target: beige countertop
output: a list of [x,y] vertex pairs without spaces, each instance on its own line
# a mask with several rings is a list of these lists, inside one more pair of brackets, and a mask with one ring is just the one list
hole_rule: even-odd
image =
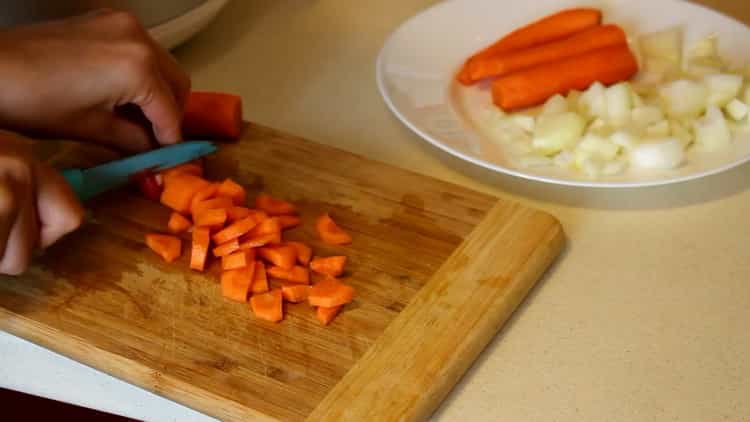
[[[750,243],[750,166],[696,182],[659,188],[612,191],[555,187],[495,175],[447,156],[411,133],[387,109],[375,85],[374,60],[387,35],[406,19],[436,1],[426,0],[381,0],[373,2],[338,0],[234,0],[207,31],[175,52],[193,76],[194,87],[239,93],[244,98],[247,119],[414,171],[536,206],[559,217],[569,238],[567,250],[436,413],[437,420],[680,420],[684,421],[745,420],[750,416]],[[735,0],[702,0],[750,23],[750,2]]]

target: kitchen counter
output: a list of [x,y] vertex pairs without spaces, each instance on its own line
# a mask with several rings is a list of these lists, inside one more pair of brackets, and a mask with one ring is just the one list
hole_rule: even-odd
[[[424,174],[541,208],[560,218],[568,237],[568,248],[435,414],[435,420],[510,421],[565,420],[678,420],[682,421],[747,420],[750,414],[750,280],[750,165],[694,182],[657,188],[611,191],[550,186],[493,174],[463,163],[431,147],[409,131],[388,111],[375,86],[374,60],[386,37],[399,23],[436,1],[423,0],[359,2],[342,0],[236,0],[202,34],[175,52],[192,75],[195,88],[240,93],[244,98],[247,119]],[[11,336],[0,333],[0,385],[147,420],[211,420],[202,415]],[[750,3],[731,0],[701,0],[750,24]]]

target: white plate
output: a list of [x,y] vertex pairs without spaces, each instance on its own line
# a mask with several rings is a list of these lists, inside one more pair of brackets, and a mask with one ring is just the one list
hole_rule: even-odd
[[210,23],[211,23],[228,2],[228,0],[207,0],[201,5],[182,15],[149,29],[151,36],[165,48],[170,50],[178,46],[192,37],[202,30]]
[[718,153],[689,153],[686,162],[677,169],[666,171],[649,171],[630,169],[618,176],[604,176],[593,181],[580,173],[555,167],[524,167],[498,143],[482,132],[478,122],[491,104],[491,97],[487,87],[464,87],[454,81],[453,75],[467,57],[515,28],[566,7],[583,6],[599,7],[603,12],[604,21],[618,23],[631,35],[656,31],[675,26],[683,27],[686,48],[696,40],[711,34],[718,34],[721,54],[733,64],[750,63],[750,28],[735,20],[712,10],[680,0],[531,0],[515,2],[492,0],[450,0],[435,5],[407,21],[391,35],[379,55],[376,68],[379,89],[389,107],[403,123],[433,145],[464,160],[499,172],[539,181],[576,186],[611,187],[634,187],[658,185],[689,180],[728,170],[750,160],[750,133],[736,137],[731,149]]

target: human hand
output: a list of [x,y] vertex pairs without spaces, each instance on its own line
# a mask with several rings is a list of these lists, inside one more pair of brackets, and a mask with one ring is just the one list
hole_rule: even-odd
[[[87,15],[0,31],[0,124],[6,128],[39,136],[63,137],[100,143],[131,151],[140,151],[150,148],[153,138],[160,144],[171,144],[181,140],[180,127],[183,107],[190,88],[190,79],[170,54],[157,45],[133,15],[123,12],[101,10]],[[121,111],[134,105],[138,107],[150,124],[146,124]]]
[[79,227],[83,219],[84,211],[70,187],[59,172],[34,158],[27,144],[9,137],[1,137],[0,142],[0,274],[17,275],[23,273],[31,262],[34,251],[38,248],[46,248],[65,235]]

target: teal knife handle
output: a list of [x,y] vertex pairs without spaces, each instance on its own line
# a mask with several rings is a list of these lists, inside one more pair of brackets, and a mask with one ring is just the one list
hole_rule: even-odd
[[66,181],[67,181],[78,198],[82,201],[89,199],[90,195],[86,190],[85,178],[82,169],[72,168],[70,169],[63,170],[62,174]]

